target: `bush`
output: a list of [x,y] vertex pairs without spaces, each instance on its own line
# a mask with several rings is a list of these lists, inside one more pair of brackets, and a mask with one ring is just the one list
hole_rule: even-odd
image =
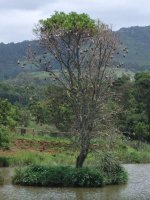
[[0,167],[8,167],[9,165],[8,158],[4,157],[0,157]]
[[142,157],[141,157],[139,152],[132,150],[134,151],[128,152],[128,154],[126,158],[127,162],[129,163],[133,162],[131,163],[140,163],[140,162],[142,159]]
[[127,173],[124,169],[120,164],[119,162],[111,153],[105,152],[100,154],[100,158],[98,162],[98,166],[97,167],[102,174],[103,174],[104,178],[104,184],[115,184],[126,183],[128,179]]
[[99,172],[96,170],[91,169],[87,168],[78,168],[78,169],[70,167],[56,167],[36,166],[31,166],[26,168],[17,170],[15,175],[13,178],[13,183],[16,184],[24,185],[37,186],[42,186],[59,187],[63,186],[70,187],[97,187],[102,185],[103,183],[103,179]]
[[7,128],[6,128],[3,126],[1,126],[0,129],[0,148],[5,149],[9,149],[9,144],[10,140]]
[[102,186],[103,184],[103,178],[101,174],[95,169],[83,168],[78,168],[76,169],[70,170],[70,172],[66,175],[65,179],[66,178],[65,182],[69,185],[71,186],[82,187],[95,187]]
[[124,168],[122,167],[121,166],[117,173],[115,177],[114,175],[114,179],[113,177],[112,181],[113,179],[112,183],[117,184],[123,184],[127,182],[128,180],[128,175]]

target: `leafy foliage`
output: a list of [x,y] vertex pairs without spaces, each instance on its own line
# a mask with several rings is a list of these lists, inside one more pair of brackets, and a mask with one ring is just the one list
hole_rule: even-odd
[[54,29],[61,29],[61,28],[65,29],[69,31],[76,31],[80,30],[81,32],[84,31],[89,30],[93,31],[95,27],[95,23],[88,15],[83,13],[81,14],[77,14],[76,12],[72,12],[68,14],[66,14],[63,12],[54,12],[56,13],[49,18],[45,20],[40,20],[40,24],[42,25],[42,29],[44,29],[44,31],[52,31]]
[[10,135],[9,137],[8,129],[6,127],[2,126],[0,128],[0,148],[5,149],[9,149]]
[[14,118],[16,114],[16,110],[14,106],[6,100],[4,98],[4,100],[0,98],[0,125],[8,126],[12,127],[14,126],[16,122],[15,122]]
[[95,187],[102,186],[103,184],[103,178],[100,174],[96,169],[84,168],[78,168],[75,170],[69,171],[71,172],[67,174],[65,180],[67,180],[68,185],[80,187]]
[[122,97],[120,104],[123,108],[123,112],[120,115],[120,120],[118,121],[120,125],[120,129],[125,135],[130,137],[134,139],[149,141],[150,135],[150,108],[149,104],[150,96],[150,73],[148,72],[141,72],[143,73],[139,73],[135,74],[135,80],[133,81],[128,80],[124,82],[121,83],[121,85],[114,85],[119,92],[120,90],[120,94]]
[[73,111],[70,104],[69,99],[63,88],[58,86],[52,86],[52,85],[48,87],[46,94],[47,98],[51,99],[47,102],[48,108],[50,111],[51,118],[51,122],[54,123],[57,128],[62,131],[68,131],[71,127],[73,123],[74,119],[74,116]]
[[90,168],[77,169],[70,167],[60,167],[62,166],[56,167],[36,166],[30,166],[30,167],[23,169],[17,170],[15,175],[13,179],[13,183],[18,184],[25,185],[42,186],[61,187],[59,186],[72,187],[94,187],[101,186],[103,183],[103,178],[97,170],[89,169]]
[[17,125],[22,126],[23,126],[27,127],[30,123],[31,119],[31,115],[30,111],[26,108],[26,109],[22,107],[18,106],[17,108],[16,106],[16,117],[15,118]]
[[99,156],[98,162],[98,166],[97,166],[101,173],[104,174],[105,179],[105,183],[108,184],[118,184],[127,182],[128,177],[126,172],[122,166],[121,166],[119,162],[115,157],[115,156],[108,152],[101,152]]
[[[106,184],[113,184],[126,183],[127,181],[127,174],[123,168],[122,168],[118,162],[114,161],[112,157],[108,156],[110,157],[104,159],[103,160],[104,156],[101,161],[104,162],[100,167],[96,169],[94,168],[75,168],[67,166],[62,166],[50,167],[46,166],[34,165],[21,169],[17,169],[14,177],[13,178],[13,183],[22,185],[39,186],[61,187],[97,187],[102,186]],[[111,163],[112,167],[110,165]]]
[[50,110],[46,102],[47,101],[33,101],[35,100],[31,101],[29,105],[29,109],[34,117],[37,124],[50,124],[52,122]]

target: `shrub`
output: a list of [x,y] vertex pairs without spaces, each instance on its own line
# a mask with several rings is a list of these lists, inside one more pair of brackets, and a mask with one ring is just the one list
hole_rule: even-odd
[[4,126],[12,127],[12,128],[14,127],[16,123],[14,119],[14,116],[16,116],[16,109],[8,100],[4,99],[1,99],[0,97],[0,124]]
[[9,165],[9,163],[8,158],[4,157],[0,157],[0,167],[8,167]]
[[5,149],[9,149],[9,144],[10,140],[7,128],[6,128],[3,126],[1,126],[0,129],[0,148]]
[[110,153],[109,152],[105,152],[100,154],[100,159],[99,159],[97,167],[102,174],[103,174],[104,178],[104,184],[113,184],[126,183],[128,179],[127,173],[124,169],[120,164],[118,160]]
[[93,170],[88,168],[81,168],[77,169],[72,167],[61,167],[63,166],[57,167],[35,166],[31,166],[26,168],[17,170],[15,175],[13,178],[13,183],[16,184],[26,185],[35,186],[45,186],[58,187],[62,186],[73,187],[94,187],[101,186],[103,183],[103,179],[99,172],[97,170]]
[[120,168],[112,180],[113,180],[112,183],[117,184],[122,184],[127,182],[128,181],[128,177],[127,173],[123,167],[120,167]]
[[92,186],[96,187],[104,185],[103,184],[103,178],[101,174],[95,169],[83,168],[79,168],[75,169],[69,171],[71,172],[67,174],[65,178],[66,179],[65,182],[68,186],[69,183],[70,186],[83,187],[94,187]]
[[139,152],[132,150],[134,151],[128,152],[127,159],[127,160],[129,163],[133,162],[131,163],[140,163],[141,159],[142,159],[139,153]]

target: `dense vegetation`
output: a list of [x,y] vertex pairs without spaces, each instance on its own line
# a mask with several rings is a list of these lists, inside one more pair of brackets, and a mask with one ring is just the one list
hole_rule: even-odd
[[86,168],[82,168],[64,167],[58,166],[60,167],[54,167],[38,166],[34,165],[36,166],[31,166],[21,170],[18,170],[13,178],[13,182],[14,184],[18,184],[32,186],[40,186],[61,187],[63,186],[68,187],[97,187],[108,184],[114,184],[125,183],[127,180],[127,176],[126,172],[124,172],[123,168],[119,165],[114,173],[115,175],[111,174],[111,176],[110,176],[102,171],[98,171],[98,169]]
[[144,73],[139,73],[135,74],[135,79],[134,81],[130,81],[126,76],[123,77],[118,79],[115,83],[115,88],[123,91],[122,94],[122,100],[121,100],[123,108],[123,112],[120,116],[120,121],[119,123],[120,129],[125,135],[130,137],[132,139],[136,139],[140,141],[145,141],[149,142],[150,132],[150,110],[149,106],[150,94],[150,73],[146,72],[142,72]]
[[[16,85],[10,84],[5,81],[1,82],[0,95],[1,99],[0,110],[0,121],[1,125],[12,127],[19,125],[23,125],[23,121],[27,127],[30,121],[34,119],[37,123],[46,124],[54,124],[61,131],[67,131],[71,122],[73,118],[73,114],[66,96],[62,93],[62,89],[58,87],[54,86],[39,86],[39,89],[34,87],[29,86],[32,84],[26,86],[22,85]],[[129,79],[131,78],[125,75],[115,80],[112,87],[112,91],[118,92],[119,96],[119,101],[116,103],[121,107],[121,112],[118,117],[118,121],[117,123],[121,132],[128,137],[130,137],[135,140],[145,141],[149,142],[150,138],[149,134],[150,114],[149,102],[150,96],[150,73],[148,72],[136,73],[134,81]],[[43,91],[41,94],[41,90],[45,91],[45,95]],[[7,98],[9,100],[4,100]]]
[[[12,165],[10,166],[18,165],[25,166],[23,165],[37,164],[42,163],[47,165],[64,164],[68,163],[68,159],[70,160],[69,165],[74,163],[76,148],[72,144],[67,142],[69,146],[71,145],[73,149],[65,148],[66,142],[63,142],[64,147],[62,149],[60,154],[54,153],[51,156],[43,152],[44,147],[38,147],[38,143],[34,142],[43,140],[48,141],[49,136],[33,137],[32,135],[22,136],[11,136],[10,129],[17,126],[24,125],[28,127],[32,127],[31,124],[36,122],[33,129],[43,129],[38,124],[46,124],[49,126],[53,125],[57,127],[57,131],[68,131],[71,124],[71,119],[73,119],[73,114],[66,97],[59,88],[50,86],[46,89],[46,85],[39,86],[46,92],[42,99],[38,98],[28,99],[26,103],[22,105],[22,101],[12,101],[12,104],[2,96],[1,99],[1,120],[1,125],[3,124],[0,131],[1,137],[1,149],[9,149],[10,153],[2,153],[3,156],[0,160],[1,166],[5,166]],[[112,151],[118,157],[120,161],[128,163],[134,162],[137,163],[150,161],[149,150],[149,104],[150,72],[136,73],[135,78],[131,80],[125,74],[123,77],[117,78],[112,87],[112,91],[119,93],[119,101],[115,102],[116,105],[120,107],[121,112],[117,113],[116,124],[120,131],[125,136],[121,136],[121,133],[117,136],[118,140],[112,135],[100,139],[100,141],[93,141],[92,143],[99,146],[103,152],[103,150]],[[21,144],[20,148],[26,149],[19,153],[20,149],[18,149],[15,155],[11,156],[12,143],[14,145],[16,141],[21,139]],[[60,147],[61,143],[60,139],[54,149],[53,143],[49,143],[52,147],[51,152],[57,152]],[[91,166],[92,163],[95,163],[93,153],[88,158],[86,165]],[[41,151],[44,153],[33,153],[28,150],[30,148],[31,141],[33,141],[32,146],[36,148],[36,151]],[[15,94],[16,88],[6,82],[1,82],[14,90],[13,94]],[[109,142],[109,137],[113,137],[113,141]],[[42,133],[48,134],[45,128]],[[40,94],[41,90],[37,91],[36,95]],[[26,146],[24,146],[23,140],[26,140]],[[31,93],[32,89],[29,93],[29,98]],[[22,87],[21,85],[17,87]],[[47,152],[48,150],[46,146]]]

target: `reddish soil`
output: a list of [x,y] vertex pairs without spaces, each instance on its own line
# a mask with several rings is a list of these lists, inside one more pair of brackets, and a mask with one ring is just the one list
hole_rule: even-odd
[[57,150],[58,151],[62,149],[60,148],[67,148],[68,146],[69,145],[59,142],[51,142],[31,140],[23,139],[18,139],[12,142],[12,147],[15,149],[23,149],[31,151],[34,150],[34,151],[47,152],[52,152]]

